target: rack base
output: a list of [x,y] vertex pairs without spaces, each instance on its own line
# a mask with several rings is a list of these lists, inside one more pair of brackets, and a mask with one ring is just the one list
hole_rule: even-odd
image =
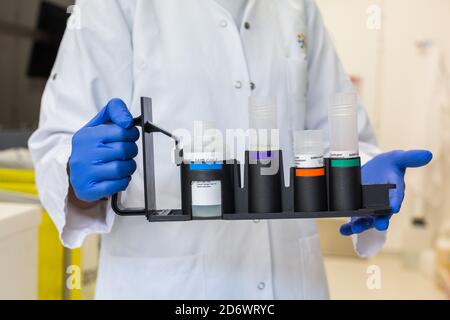
[[391,213],[391,208],[387,207],[378,207],[380,208],[362,209],[354,211],[338,211],[316,212],[304,212],[306,213],[294,212],[268,213],[243,213],[223,214],[222,216],[201,218],[199,217],[191,217],[185,214],[180,210],[168,210],[147,214],[146,217],[149,222],[194,221],[223,220],[264,220],[297,219],[312,219],[335,218],[368,217],[366,216],[383,216]]

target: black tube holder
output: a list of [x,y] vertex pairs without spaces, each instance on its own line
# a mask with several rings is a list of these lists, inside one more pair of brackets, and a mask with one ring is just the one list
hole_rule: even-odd
[[[361,185],[362,208],[355,210],[309,212],[294,212],[294,168],[291,168],[289,186],[285,186],[284,179],[284,174],[280,174],[281,184],[282,208],[281,212],[265,213],[249,213],[248,165],[244,167],[244,182],[241,187],[241,166],[237,161],[223,162],[221,171],[215,173],[214,180],[221,181],[222,199],[222,215],[215,217],[200,218],[192,216],[190,186],[192,181],[204,181],[205,171],[192,171],[187,169],[188,164],[181,162],[182,151],[177,148],[176,161],[179,167],[182,187],[182,209],[174,209],[158,210],[150,207],[155,204],[154,160],[153,153],[153,133],[161,133],[175,140],[176,148],[178,144],[178,139],[164,129],[160,128],[152,123],[152,99],[143,97],[141,101],[141,107],[142,115],[135,119],[135,126],[142,126],[142,135],[144,170],[144,185],[145,207],[136,209],[123,208],[120,203],[120,193],[112,196],[111,205],[114,212],[121,216],[145,216],[149,222],[183,221],[198,220],[255,220],[278,219],[307,219],[376,216],[388,215],[392,212],[389,202],[389,189],[396,189],[394,184],[366,185]],[[283,173],[282,156],[280,151],[279,169]],[[326,171],[328,175],[329,161],[327,161]],[[327,207],[330,208],[329,194],[328,197]]]

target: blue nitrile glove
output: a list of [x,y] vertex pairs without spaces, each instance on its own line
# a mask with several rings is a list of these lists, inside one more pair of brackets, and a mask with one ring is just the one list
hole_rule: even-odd
[[72,141],[72,151],[69,161],[70,182],[77,198],[85,202],[94,202],[126,189],[136,168],[136,164],[133,159],[139,151],[135,142],[139,137],[139,130],[133,126],[133,119],[124,102],[118,99],[113,99],[85,126],[74,134]]
[[[406,168],[412,168],[424,166],[430,162],[432,158],[432,153],[425,150],[412,150],[410,151],[396,151],[380,154],[363,166],[362,171],[362,182],[364,185],[371,184],[396,184],[396,189],[390,190],[390,204],[393,213],[399,213],[404,196],[405,188],[404,177]],[[352,218],[350,222],[341,226],[340,231],[342,235],[348,236],[354,234],[358,234],[375,227],[378,231],[384,231],[388,229],[390,219],[392,214],[384,216]]]

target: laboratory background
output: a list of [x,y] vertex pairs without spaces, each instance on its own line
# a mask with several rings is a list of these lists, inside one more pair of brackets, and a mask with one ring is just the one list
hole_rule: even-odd
[[[340,235],[339,228],[345,219],[325,219],[318,222],[331,299],[450,299],[450,42],[450,0],[316,0],[344,66],[369,114],[381,148],[386,151],[397,149],[429,149],[435,154],[432,163],[423,169],[408,171],[406,197],[401,212],[391,220],[387,243],[381,253],[369,259],[360,259],[354,254],[351,239]],[[27,140],[38,124],[41,96],[59,45],[73,1],[0,0],[0,287],[0,299],[91,299],[94,297],[100,237],[91,235],[80,250],[68,250],[61,246],[56,229],[47,214],[40,205],[34,183],[33,167],[27,147]]]

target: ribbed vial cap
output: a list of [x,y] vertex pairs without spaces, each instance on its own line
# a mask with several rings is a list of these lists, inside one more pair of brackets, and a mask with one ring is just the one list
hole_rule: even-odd
[[257,151],[278,150],[279,148],[278,134],[276,138],[272,136],[278,128],[277,102],[275,97],[265,97],[251,96],[249,99],[249,118],[250,138],[249,136],[250,144],[250,150]]
[[332,157],[336,155],[344,157],[350,155],[357,156],[359,147],[358,126],[358,107],[357,109],[358,101],[356,93],[341,93],[334,95],[331,99],[331,105],[329,109],[330,144],[330,153]]
[[302,131],[298,131],[294,132],[294,149],[295,155],[323,155],[324,151],[323,132],[320,130],[304,130]]

